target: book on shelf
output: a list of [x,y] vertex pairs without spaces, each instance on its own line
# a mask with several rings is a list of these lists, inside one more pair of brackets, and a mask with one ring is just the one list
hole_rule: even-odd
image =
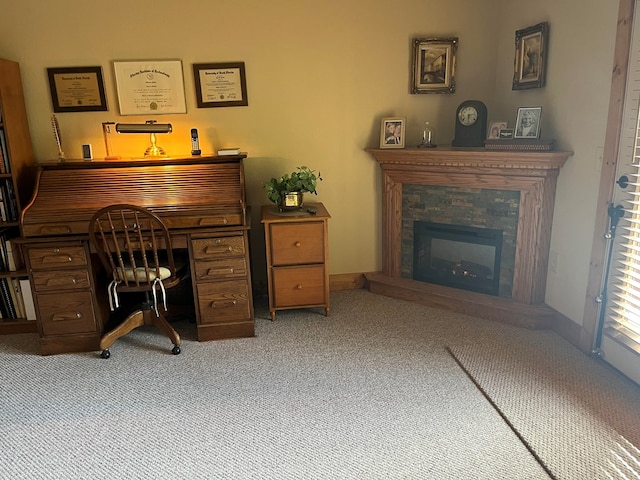
[[2,161],[0,169],[2,169],[1,173],[10,173],[11,169],[10,170],[10,165],[7,147],[5,133],[3,128],[0,128],[0,156]]
[[21,253],[15,243],[15,242],[9,239],[6,239],[3,246],[4,252],[6,255],[6,264],[9,271],[14,272],[19,269],[23,268],[24,265]]
[[23,300],[26,320],[36,320],[36,313],[34,301],[30,283],[29,278],[21,279],[20,278],[19,282]]
[[519,138],[513,139],[487,139],[485,142],[485,149],[490,150],[500,150],[523,151],[550,151],[554,149],[555,144],[555,140]]
[[19,279],[15,278],[10,278],[12,279],[7,279],[11,290],[14,306],[16,313],[16,318],[25,319],[25,308],[20,286]]
[[12,298],[13,296],[11,292],[13,289],[9,289],[7,278],[0,278],[0,297],[1,301],[0,308],[2,312],[4,318],[16,319],[17,315]]
[[239,155],[240,153],[240,148],[236,147],[231,147],[233,148],[225,148],[217,150],[217,154],[218,156],[222,156]]

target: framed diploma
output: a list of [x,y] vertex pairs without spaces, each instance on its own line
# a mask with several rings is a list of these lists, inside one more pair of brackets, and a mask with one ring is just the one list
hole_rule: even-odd
[[68,112],[95,111],[107,111],[107,107],[101,66],[89,67],[75,67],[47,68],[50,89],[53,106],[53,111],[57,113]]
[[215,107],[248,106],[246,82],[245,67],[244,62],[237,62],[235,63],[223,63],[193,64],[193,71],[194,75],[197,105],[200,108]]
[[186,106],[182,65],[181,60],[159,61],[150,60],[146,61],[114,61],[113,65],[118,97],[120,115],[168,114],[186,113]]

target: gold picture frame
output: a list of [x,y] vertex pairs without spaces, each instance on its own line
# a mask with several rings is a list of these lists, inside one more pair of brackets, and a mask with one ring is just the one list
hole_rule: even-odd
[[544,87],[546,80],[546,71],[547,49],[549,30],[549,25],[547,21],[542,23],[516,31],[515,38],[515,48],[514,71],[512,90],[539,88]]
[[447,38],[413,38],[412,66],[411,85],[410,93],[415,94],[443,93],[447,94],[454,93],[456,89],[455,77],[456,59],[458,40],[457,36]]
[[381,123],[380,144],[380,148],[405,148],[405,133],[406,117],[387,117],[382,119]]

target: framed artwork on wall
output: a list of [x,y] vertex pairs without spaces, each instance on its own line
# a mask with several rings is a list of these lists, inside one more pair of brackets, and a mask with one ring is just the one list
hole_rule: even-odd
[[381,125],[380,144],[380,148],[404,148],[405,144],[405,127],[406,119],[403,117],[388,117],[382,119]]
[[514,134],[514,138],[539,138],[540,134],[541,107],[519,107],[516,120],[516,126]]
[[106,99],[101,66],[90,66],[88,67],[73,67],[47,68],[50,89],[54,113],[92,111],[107,111]]
[[182,65],[181,60],[143,60],[139,61],[114,61],[113,66],[119,105],[121,115],[166,114],[186,113],[186,106]]
[[235,63],[219,63],[193,64],[193,69],[197,104],[198,108],[217,107],[248,106],[245,66],[244,62],[237,62]]
[[520,30],[516,31],[515,44],[514,75],[512,89],[515,90],[537,88],[545,86],[547,49],[549,26],[548,22],[543,22],[536,25]]
[[441,93],[454,93],[456,88],[455,79],[456,57],[458,42],[457,36],[449,38],[413,38],[411,93],[416,94]]

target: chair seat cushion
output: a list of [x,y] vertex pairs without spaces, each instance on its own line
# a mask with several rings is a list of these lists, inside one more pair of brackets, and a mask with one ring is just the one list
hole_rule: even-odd
[[[139,267],[135,269],[135,275],[133,268],[124,268],[124,275],[121,268],[118,268],[118,273],[121,277],[125,278],[129,281],[136,281],[136,274],[139,281],[146,279],[145,268],[143,267]],[[171,276],[171,272],[169,268],[164,267],[160,267],[160,280],[163,280]],[[150,277],[149,279],[152,283],[157,278],[156,271],[151,269],[149,273]]]

